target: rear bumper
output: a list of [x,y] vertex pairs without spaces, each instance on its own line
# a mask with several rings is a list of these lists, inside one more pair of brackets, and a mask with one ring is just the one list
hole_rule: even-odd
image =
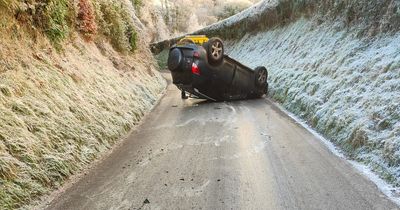
[[207,100],[217,101],[217,100],[203,93],[198,89],[194,87],[190,84],[175,84],[180,90],[185,91],[191,94],[195,95],[200,98],[209,99]]

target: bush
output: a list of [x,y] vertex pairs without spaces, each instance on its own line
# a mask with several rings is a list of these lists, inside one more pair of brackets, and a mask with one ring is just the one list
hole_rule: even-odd
[[130,49],[132,52],[136,50],[137,48],[137,34],[133,27],[128,27],[127,35],[129,38]]
[[77,17],[78,21],[78,29],[84,36],[88,41],[93,40],[93,39],[97,32],[97,26],[95,20],[95,16],[93,7],[89,0],[79,0],[78,5],[78,13]]
[[104,15],[101,8],[103,4],[98,1],[94,1],[96,2],[93,2],[94,11],[95,15],[95,20],[97,24],[98,28],[98,33],[103,35],[107,35],[107,37],[110,33],[110,29],[109,31],[108,25],[104,18]]
[[105,23],[105,27],[108,29],[102,30],[105,36],[109,37],[114,48],[121,52],[129,52],[129,51],[133,52],[137,47],[137,34],[133,23],[131,18],[128,13],[123,6],[114,2],[104,2],[100,4],[101,17],[102,16]]
[[[19,0],[0,0],[0,8],[11,10],[16,19],[22,24],[29,26],[34,30],[39,30],[43,32],[57,49],[61,49],[62,43],[69,36],[71,29],[76,26],[78,31],[88,40],[93,40],[98,33],[108,38],[116,50],[122,52],[133,52],[137,47],[137,33],[131,15],[127,9],[120,1],[114,0],[95,0],[92,4],[91,0],[77,0],[77,7],[75,12],[74,0],[31,0],[27,1]],[[142,0],[132,0],[131,2],[136,8],[142,5]]]
[[12,12],[15,17],[20,23],[30,27],[30,29],[38,30],[44,33],[49,39],[53,45],[57,48],[61,48],[61,43],[64,39],[68,37],[70,30],[70,26],[74,24],[75,18],[75,13],[72,4],[69,0],[38,0],[24,1],[23,4],[21,0],[17,1],[4,0],[0,0],[0,6],[5,7]]
[[131,0],[132,3],[136,11],[139,12],[140,11],[140,7],[141,7],[143,3],[142,0]]
[[44,14],[44,31],[47,36],[53,44],[55,44],[57,48],[61,47],[60,45],[63,40],[68,36],[70,29],[67,19],[71,19],[70,15],[69,6],[70,6],[68,0],[50,0],[47,4],[45,8]]
[[130,51],[129,46],[128,42],[129,42],[128,38],[125,36],[127,28],[123,20],[122,19],[119,7],[111,3],[105,3],[101,5],[101,11],[103,14],[104,19],[107,25],[105,26],[108,28],[109,34],[103,34],[106,36],[110,37],[112,45],[119,51]]

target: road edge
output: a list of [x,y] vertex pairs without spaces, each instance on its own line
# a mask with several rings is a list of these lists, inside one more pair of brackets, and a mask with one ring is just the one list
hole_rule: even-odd
[[355,170],[357,172],[364,177],[370,181],[386,196],[395,204],[400,208],[400,189],[395,187],[387,182],[381,178],[366,165],[360,162],[348,159],[342,151],[341,149],[334,145],[331,141],[315,130],[310,126],[303,120],[298,117],[294,114],[287,110],[280,104],[273,100],[269,98],[264,99],[269,102],[274,106],[285,114],[290,118],[300,125],[313,135],[333,154],[339,158],[349,163]]
[[152,107],[145,113],[137,125],[134,125],[132,129],[128,133],[123,136],[113,145],[111,149],[99,155],[100,156],[89,165],[81,171],[76,174],[69,177],[59,188],[54,190],[47,195],[42,196],[40,199],[28,205],[23,207],[29,210],[38,210],[45,209],[55,200],[59,198],[69,189],[79,182],[83,178],[88,174],[95,169],[106,159],[118,149],[122,146],[125,141],[146,121],[150,113],[157,107],[158,107],[163,98],[165,97],[169,83],[167,79],[163,76],[163,72],[161,70],[160,73],[165,81],[165,86],[162,91],[158,95],[158,99],[154,103]]

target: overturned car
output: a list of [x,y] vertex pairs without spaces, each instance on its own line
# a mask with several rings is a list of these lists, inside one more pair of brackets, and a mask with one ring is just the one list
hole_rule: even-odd
[[249,68],[230,57],[224,54],[224,45],[220,38],[213,38],[209,39],[204,36],[187,36],[170,48],[168,59],[168,67],[172,74],[173,82],[182,92],[182,99],[187,99],[186,92],[197,97],[217,101],[221,101],[236,100],[252,98],[260,98],[268,92],[268,85],[267,81],[268,75],[266,68],[261,66],[254,69]]

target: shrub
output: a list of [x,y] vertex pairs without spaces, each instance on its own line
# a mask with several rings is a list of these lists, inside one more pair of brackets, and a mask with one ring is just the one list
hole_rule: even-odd
[[60,43],[68,36],[70,30],[67,21],[67,17],[69,13],[68,2],[67,0],[50,0],[46,6],[45,11],[45,23],[44,21],[45,26],[44,30],[47,36],[53,44],[58,45],[55,47],[59,47]]
[[93,40],[93,39],[97,32],[97,26],[95,20],[95,16],[93,7],[89,0],[79,0],[78,5],[78,13],[77,17],[78,21],[78,29],[84,36],[87,40]]
[[103,4],[102,4],[98,1],[94,1],[93,4],[95,16],[95,20],[97,24],[98,28],[98,30],[97,28],[99,34],[106,35],[108,36],[110,33],[110,29],[109,31],[108,25],[104,18],[104,15],[101,8]]
[[132,3],[136,11],[139,12],[140,11],[140,7],[141,7],[143,3],[142,0],[131,0]]
[[[20,1],[14,1],[12,6],[8,6],[8,9],[12,9],[12,11],[18,21],[23,24],[27,25],[32,26],[33,29],[37,29],[43,32],[49,39],[53,45],[57,48],[61,48],[61,43],[64,39],[68,37],[70,31],[70,27],[75,21],[75,14],[74,9],[70,0],[32,0],[30,1],[24,1],[24,4],[20,4],[19,5]],[[0,6],[12,5],[10,3],[6,4],[10,0],[0,0],[1,1]]]
[[129,41],[130,51],[134,52],[137,48],[137,33],[135,29],[135,27],[132,21],[132,17],[130,17],[130,15],[127,10],[123,9],[121,15],[122,15],[122,19],[125,20],[125,24],[127,28],[126,35],[127,36]]
[[129,51],[133,52],[137,47],[137,34],[133,23],[128,11],[121,5],[114,2],[104,2],[100,4],[100,9],[103,18],[106,24],[105,23],[106,30],[101,30],[105,32],[104,35],[110,38],[112,44],[115,49],[121,52],[129,52]]
[[[0,8],[4,8],[8,10],[12,10],[17,20],[21,23],[31,26],[35,30],[37,29],[43,32],[57,49],[61,49],[62,43],[69,35],[72,27],[76,26],[78,31],[88,40],[93,40],[98,33],[108,38],[116,50],[122,52],[133,52],[137,47],[137,35],[131,15],[127,9],[120,1],[114,0],[96,0],[92,2],[91,0],[77,0],[77,11],[75,14],[75,8],[73,4],[74,0],[31,0],[27,1],[23,0],[0,0]],[[132,0],[132,4],[136,7],[142,5],[142,0]]]
[[103,14],[103,16],[109,30],[109,34],[105,34],[105,35],[110,37],[112,45],[119,51],[129,51],[129,41],[125,34],[126,34],[126,29],[127,31],[126,25],[122,19],[119,7],[111,3],[106,3],[101,5],[101,10]]
[[137,34],[133,27],[128,27],[127,35],[129,38],[130,49],[132,52],[136,50],[137,48]]

